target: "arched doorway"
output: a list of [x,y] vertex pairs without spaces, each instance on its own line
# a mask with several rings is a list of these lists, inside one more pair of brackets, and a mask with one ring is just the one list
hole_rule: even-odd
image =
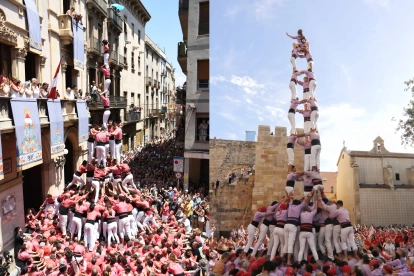
[[25,170],[23,170],[23,189],[24,207],[26,211],[29,208],[35,208],[36,210],[41,206],[43,202],[42,187],[42,181],[41,164]]
[[66,187],[68,183],[70,183],[72,180],[74,172],[74,162],[73,158],[74,152],[74,148],[72,143],[68,137],[65,142],[65,148],[68,150],[68,154],[66,156],[66,161],[64,167],[64,186]]

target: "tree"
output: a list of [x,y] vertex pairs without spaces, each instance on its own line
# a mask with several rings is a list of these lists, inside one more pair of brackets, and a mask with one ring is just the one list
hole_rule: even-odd
[[[400,119],[396,131],[401,131],[402,133],[401,135],[402,145],[409,146],[413,146],[414,144],[414,100],[412,99],[407,106],[403,108],[403,115],[405,119],[406,120]],[[405,86],[407,87],[403,90],[405,91],[411,91],[413,97],[414,99],[414,78],[404,82]]]

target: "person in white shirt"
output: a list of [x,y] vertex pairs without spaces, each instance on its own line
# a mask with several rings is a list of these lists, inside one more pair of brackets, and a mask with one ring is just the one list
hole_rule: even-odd
[[183,215],[182,219],[179,220],[179,222],[183,224],[185,232],[187,233],[185,234],[190,233],[191,233],[192,229],[191,224],[186,215]]
[[37,80],[36,78],[32,78],[31,82],[31,86],[32,94],[33,98],[39,98],[40,92],[39,86],[38,85]]
[[66,89],[66,93],[65,98],[67,100],[74,100],[75,98],[74,99],[74,94],[73,90],[69,87]]

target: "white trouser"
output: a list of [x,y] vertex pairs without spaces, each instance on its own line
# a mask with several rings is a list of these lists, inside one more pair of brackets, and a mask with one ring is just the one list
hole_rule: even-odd
[[285,247],[284,252],[287,253],[293,253],[293,251],[295,243],[296,236],[298,229],[297,230],[298,227],[292,224],[285,224],[284,229],[284,233]]
[[82,183],[81,184],[80,189],[83,188],[83,187],[85,184],[84,180],[79,176],[78,177],[75,173],[73,176],[72,182],[68,184],[67,188],[71,188],[70,187],[78,182]]
[[92,182],[92,187],[94,188],[95,192],[95,198],[94,202],[96,203],[99,197],[100,189],[100,181],[94,180]]
[[305,154],[304,157],[304,171],[310,171],[311,169],[310,162],[311,158],[311,154]]
[[168,220],[168,216],[166,216],[162,215],[162,222],[166,223]]
[[108,66],[108,67],[105,68],[108,68],[109,66],[109,63],[108,65],[109,59],[109,53],[104,53],[103,57],[104,55],[104,64]]
[[110,110],[105,110],[103,114],[103,125],[106,129],[107,127],[107,123],[111,113]]
[[291,99],[296,99],[297,97],[296,83],[294,81],[290,81],[289,86],[289,87],[291,91]]
[[87,142],[88,154],[88,162],[91,162],[92,159],[94,154],[94,145],[93,141],[91,144],[91,142]]
[[311,92],[309,91],[305,92],[303,92],[303,99],[309,100],[309,97],[311,97]]
[[314,255],[315,260],[318,260],[317,250],[316,249],[315,242],[315,238],[313,232],[307,232],[301,231],[299,235],[300,249],[299,254],[298,261],[302,261],[304,255],[306,242],[308,244],[311,250],[313,257]]
[[122,182],[122,186],[127,193],[129,192],[127,188],[127,184],[130,183],[135,189],[136,191],[137,189],[137,188],[133,181],[133,176],[134,175],[130,174],[126,176]]
[[121,153],[121,147],[122,143],[116,143],[115,146],[115,159],[117,159],[118,163],[120,163]]
[[127,217],[130,219],[130,224],[131,234],[132,236],[136,236],[137,230],[137,226],[134,218],[132,214]]
[[108,156],[110,149],[110,141],[109,139],[108,143],[105,144],[105,159],[107,154]]
[[294,149],[292,148],[287,148],[286,150],[288,158],[288,165],[293,165],[294,163]]
[[105,79],[104,84],[104,91],[109,92],[109,88],[111,83],[111,79]]
[[77,236],[78,242],[79,242],[81,238],[82,228],[82,223],[81,218],[74,216],[72,220],[71,227],[71,231],[70,229],[71,235],[72,240],[74,235],[75,235],[75,231],[77,231]]
[[319,249],[322,253],[323,254],[325,255],[326,252],[325,247],[325,227],[320,227],[320,230],[318,236],[318,245]]
[[262,244],[266,237],[266,235],[268,231],[268,226],[262,223],[259,228],[260,229],[259,236],[259,237],[254,247],[253,251],[251,255],[252,257],[256,257],[255,256],[259,248]]
[[290,61],[291,63],[294,68],[296,68],[296,58],[292,57],[291,56]]
[[314,189],[315,191],[321,189],[323,189],[323,184],[317,184],[319,185],[314,185],[313,187],[313,191]]
[[89,251],[93,251],[95,244],[95,240],[96,232],[95,225],[88,222],[88,223],[85,224],[84,235],[84,239],[85,241],[88,245]]
[[141,222],[143,219],[145,214],[144,211],[140,211],[140,213],[139,211],[136,218],[137,222]]
[[334,260],[333,249],[332,241],[333,229],[334,224],[327,224],[325,227],[325,243],[327,252],[327,256],[332,260]]
[[247,253],[252,245],[255,237],[255,234],[257,227],[251,224],[249,224],[247,228],[248,236],[248,241],[243,251]]
[[356,251],[358,249],[355,243],[354,236],[354,230],[352,226],[348,226],[350,227],[342,228],[341,231],[341,240],[342,250],[346,250],[349,251],[347,244],[347,239],[349,242],[350,248],[352,251]]
[[63,215],[59,214],[59,224],[62,232],[62,236],[65,236],[66,234],[67,223],[68,219],[68,215]]
[[286,193],[289,194],[294,191],[294,187],[288,186],[286,186],[285,189]]
[[[341,226],[339,225],[334,225],[333,230],[333,241],[335,249],[337,253],[341,253],[342,252],[340,242],[341,230]],[[347,240],[343,241],[346,242],[346,241]]]
[[108,228],[108,223],[104,221],[103,223],[102,221],[102,225],[103,235],[106,243],[111,244],[109,243],[108,242],[107,236]]
[[109,140],[109,150],[111,155],[111,159],[114,159],[115,157],[115,140]]
[[319,117],[319,113],[318,110],[314,110],[311,112],[310,119],[312,124],[312,128],[317,130],[317,121]]
[[295,113],[289,112],[288,113],[288,119],[290,123],[291,127],[290,132],[290,134],[295,134],[296,130],[295,117]]
[[267,247],[267,255],[269,256],[271,255],[271,251],[273,247],[274,239],[273,232],[275,228],[275,225],[270,224],[268,228],[268,232],[269,240]]
[[[83,258],[82,256],[78,257],[73,256],[72,259],[72,267],[75,274],[75,276],[82,265],[84,265]],[[78,266],[79,264],[79,268]]]
[[310,121],[305,121],[304,124],[304,132],[307,133],[311,131],[312,126],[312,122]]
[[111,244],[113,238],[115,239],[118,244],[119,244],[119,238],[117,232],[118,225],[117,225],[116,221],[113,222],[108,224],[108,244]]
[[280,255],[282,255],[285,253],[284,250],[284,244],[285,246],[284,239],[284,228],[276,227],[275,228],[273,232],[273,240],[274,238],[273,246],[271,250],[271,255],[270,260],[273,260],[276,255],[277,250],[280,244]]
[[125,235],[125,234],[130,238],[132,238],[131,234],[131,230],[130,219],[128,216],[121,219],[120,217],[119,222],[119,230],[121,239],[124,239]]
[[101,162],[102,160],[105,166],[105,146],[96,146],[96,153],[98,164],[99,166]]
[[311,167],[316,166],[317,166],[318,169],[320,169],[320,159],[321,145],[312,145],[311,150]]
[[309,84],[309,88],[312,99],[315,99],[315,92],[317,85],[316,81],[315,80],[311,80]]

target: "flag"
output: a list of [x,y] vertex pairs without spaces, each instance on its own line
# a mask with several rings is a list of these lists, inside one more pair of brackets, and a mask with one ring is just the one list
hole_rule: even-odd
[[48,97],[50,99],[56,99],[57,97],[57,92],[56,88],[58,79],[58,76],[60,69],[62,58],[61,58],[57,68],[53,79],[51,83],[51,88]]

